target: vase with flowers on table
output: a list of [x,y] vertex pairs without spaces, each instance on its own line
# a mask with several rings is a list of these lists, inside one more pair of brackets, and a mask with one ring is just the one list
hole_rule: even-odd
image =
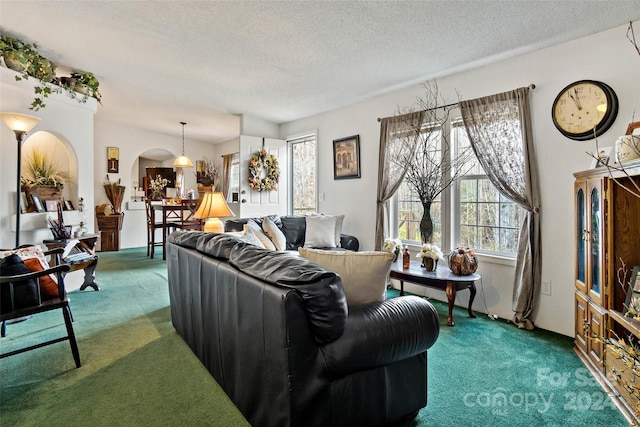
[[398,238],[388,238],[384,240],[383,249],[385,251],[394,254],[393,262],[396,262],[400,253],[402,246],[402,241]]
[[427,243],[422,245],[420,252],[418,252],[417,257],[421,259],[421,266],[428,271],[436,271],[437,267],[438,260],[442,259],[443,255],[441,250],[438,246],[434,244]]

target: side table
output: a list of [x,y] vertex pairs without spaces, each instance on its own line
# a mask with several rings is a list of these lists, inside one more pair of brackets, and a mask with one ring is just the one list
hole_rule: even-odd
[[410,282],[420,285],[445,291],[448,303],[448,326],[454,326],[453,315],[453,308],[457,291],[469,288],[470,294],[468,309],[469,317],[475,318],[476,316],[472,309],[472,305],[476,294],[476,288],[475,281],[480,280],[481,276],[476,273],[466,276],[454,274],[448,267],[442,266],[438,266],[436,271],[427,271],[425,268],[421,267],[419,262],[412,260],[409,269],[402,269],[402,260],[398,260],[392,264],[389,278],[399,280],[401,288],[400,295],[404,295],[404,281]]
[[[74,238],[54,240],[43,240],[48,249],[65,248],[65,254],[63,254],[63,261],[71,266],[70,271],[71,272],[83,269],[85,273],[84,281],[79,290],[82,291],[89,287],[93,288],[95,291],[99,291],[98,285],[95,281],[95,270],[99,261],[94,249],[98,236],[97,234],[92,234]],[[70,248],[68,247],[70,243],[75,241],[76,243]]]

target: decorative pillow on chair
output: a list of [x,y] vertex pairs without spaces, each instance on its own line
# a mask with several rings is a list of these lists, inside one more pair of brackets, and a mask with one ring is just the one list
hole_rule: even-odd
[[393,259],[393,254],[385,252],[371,251],[356,252],[348,251],[331,251],[305,248],[303,247],[298,249],[301,256],[338,274],[341,278],[348,305],[352,306],[366,304],[386,299],[386,288],[388,277]]
[[332,248],[336,247],[336,217],[332,216],[308,216],[306,219],[306,230],[304,248]]
[[[39,304],[38,286],[35,280],[32,279],[23,281],[10,283],[4,283],[0,285],[0,314],[4,314],[12,311],[15,309],[25,308]],[[23,274],[27,274],[31,272],[25,265],[18,255],[13,254],[0,259],[0,270],[4,276],[9,276]],[[13,286],[14,304],[12,308],[10,284]]]
[[266,235],[270,238],[274,245],[276,250],[281,251],[286,251],[286,237],[270,218],[266,217],[263,222],[262,226],[264,231]]
[[[31,272],[42,271],[50,268],[49,264],[43,251],[40,246],[30,246],[15,250],[14,253],[20,257],[26,266]],[[53,274],[48,274],[50,275],[39,277],[39,284],[42,296],[49,298],[59,297],[57,277]]]

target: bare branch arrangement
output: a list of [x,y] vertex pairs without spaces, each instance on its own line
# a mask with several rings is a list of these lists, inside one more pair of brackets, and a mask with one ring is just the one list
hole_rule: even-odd
[[635,37],[633,26],[633,21],[629,21],[629,26],[627,32],[627,37],[632,44],[639,55],[640,55],[640,48],[637,43]]
[[105,192],[110,202],[113,207],[113,211],[117,214],[121,212],[121,206],[124,196],[125,186],[120,185],[121,180],[119,179],[117,183],[110,181],[107,174],[107,181],[104,185]]
[[423,122],[417,124],[407,117],[406,123],[408,131],[401,135],[396,135],[396,150],[390,158],[392,162],[402,168],[408,165],[405,180],[418,196],[425,212],[419,225],[423,243],[431,243],[433,232],[433,224],[430,213],[431,204],[436,198],[459,178],[468,172],[472,166],[471,160],[475,157],[471,148],[463,149],[457,153],[453,152],[448,124],[450,112],[457,104],[448,104],[439,92],[437,82],[427,82],[422,85],[425,92],[423,96],[417,98],[415,107],[397,111],[396,117],[405,116],[416,111],[425,110]]
[[[601,160],[599,155],[600,151],[599,143],[597,138],[595,138],[595,144],[596,148],[595,153],[591,152],[586,152],[599,163],[606,167],[612,180],[618,185],[636,197],[640,198],[640,183],[632,179],[625,168],[623,162],[614,155],[614,161],[612,165],[611,162],[604,163],[599,160]],[[627,152],[635,154],[635,156],[640,157],[640,135],[633,135],[629,129],[628,134],[631,137],[620,142]],[[636,41],[633,26],[633,21],[630,21],[627,31],[627,38],[632,44],[640,56],[640,48]],[[623,174],[630,182],[631,186],[624,185],[620,180],[613,176],[613,172],[618,172]],[[632,124],[635,120],[635,111],[632,117]],[[613,149],[617,151],[618,148]]]

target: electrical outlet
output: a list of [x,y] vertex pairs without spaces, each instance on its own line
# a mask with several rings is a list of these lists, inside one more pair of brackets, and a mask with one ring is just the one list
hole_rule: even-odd
[[541,293],[545,295],[551,295],[551,281],[549,280],[542,282],[542,286]]

